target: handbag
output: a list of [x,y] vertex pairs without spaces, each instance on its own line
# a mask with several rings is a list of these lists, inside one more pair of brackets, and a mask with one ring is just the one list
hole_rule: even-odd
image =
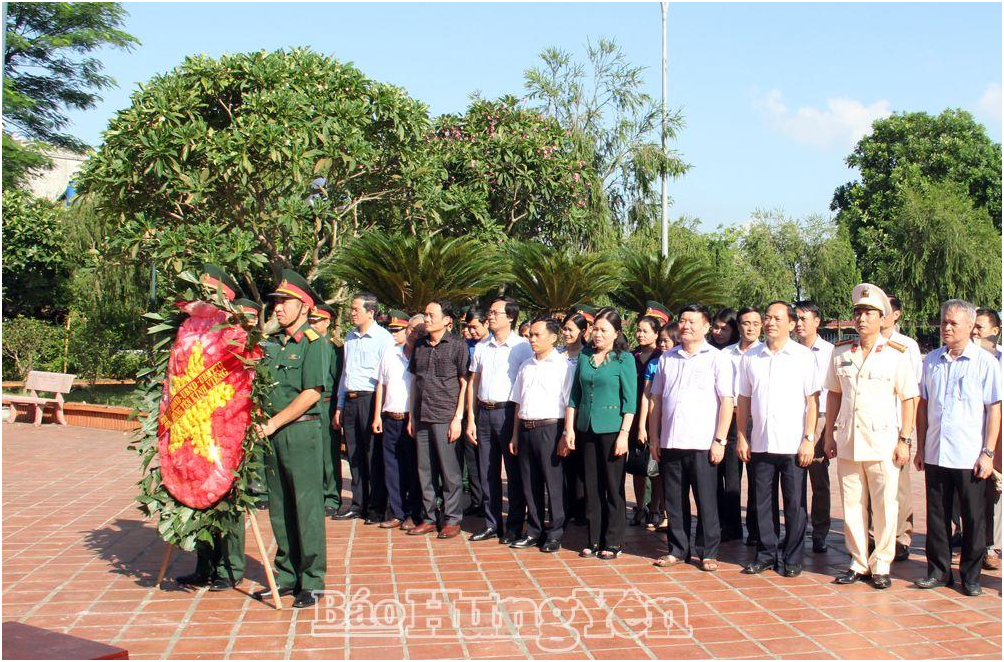
[[633,475],[646,476],[650,475],[649,470],[649,462],[651,459],[647,444],[641,444],[636,441],[631,441],[629,445],[625,466],[626,472]]

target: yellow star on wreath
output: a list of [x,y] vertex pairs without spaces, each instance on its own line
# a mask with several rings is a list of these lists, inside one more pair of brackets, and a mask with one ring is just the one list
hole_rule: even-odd
[[[212,388],[181,415],[170,428],[168,452],[175,453],[187,440],[191,443],[193,452],[214,463],[220,462],[219,449],[212,435],[212,414],[232,399],[235,394],[234,388],[226,382],[222,382]],[[197,342],[193,346],[184,373],[171,377],[169,391],[172,397],[181,389],[204,371],[205,367],[202,344]]]

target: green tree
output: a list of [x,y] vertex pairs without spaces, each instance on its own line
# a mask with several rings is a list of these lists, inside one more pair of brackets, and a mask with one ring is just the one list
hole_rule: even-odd
[[555,249],[536,242],[514,242],[506,248],[511,264],[512,278],[506,292],[519,301],[521,305],[532,312],[553,315],[562,315],[574,304],[586,301],[596,301],[610,294],[620,283],[621,269],[610,253],[582,253],[572,248]]
[[[673,178],[683,174],[690,168],[675,151],[663,152],[660,135],[663,118],[662,108],[644,90],[643,67],[632,65],[615,41],[601,38],[597,44],[586,42],[586,64],[576,61],[569,52],[550,47],[540,54],[542,65],[527,70],[524,76],[529,98],[537,101],[542,112],[557,119],[577,144],[597,175],[592,198],[592,211],[617,230],[616,237],[624,237],[657,217],[658,182],[663,171]],[[677,110],[665,116],[668,139],[673,139],[684,124],[682,116]]]
[[627,310],[640,313],[646,310],[648,301],[655,300],[675,311],[688,303],[702,303],[709,306],[716,306],[725,300],[724,284],[712,268],[700,261],[693,261],[673,256],[664,259],[661,254],[653,251],[646,254],[628,252],[624,254],[623,261],[624,276],[619,287],[610,294],[615,304]]
[[31,370],[62,371],[62,358],[64,331],[59,325],[35,318],[17,316],[16,318],[4,320],[2,329],[3,333],[2,353],[4,374],[14,376],[18,379],[24,379]]
[[[69,123],[66,109],[91,109],[100,98],[97,91],[114,86],[114,79],[102,73],[103,64],[89,53],[108,46],[128,50],[139,43],[136,38],[120,29],[127,14],[120,4],[79,2],[69,3],[7,2],[4,47],[3,116],[3,184],[5,188],[21,184],[28,174],[50,164],[39,142],[82,153],[88,146],[65,131]],[[29,142],[17,142],[8,133],[12,131]]]
[[843,185],[836,190],[831,207],[838,212],[838,221],[846,226],[865,279],[875,281],[895,260],[902,246],[892,240],[893,226],[897,220],[904,187],[932,183],[956,184],[968,196],[972,206],[983,213],[988,223],[1000,231],[1002,195],[1001,171],[1002,147],[987,136],[985,128],[963,110],[946,110],[936,117],[922,112],[897,114],[874,122],[872,133],[860,140],[846,162],[848,166],[860,170],[860,180]]
[[317,273],[326,280],[346,283],[350,288],[366,290],[375,294],[382,304],[412,313],[420,311],[434,298],[447,298],[456,305],[473,300],[490,289],[500,287],[508,275],[504,260],[499,257],[493,247],[470,237],[451,237],[441,234],[419,237],[376,230],[369,232],[347,244],[321,264]]
[[99,211],[116,220],[119,246],[172,275],[212,257],[236,274],[254,272],[242,284],[258,297],[256,283],[273,279],[282,268],[293,267],[312,278],[322,260],[335,251],[342,241],[374,227],[400,227],[424,214],[415,195],[439,175],[427,164],[429,124],[426,108],[399,88],[367,79],[358,69],[307,49],[284,51],[189,57],[175,70],[152,79],[132,96],[132,105],[112,118],[101,149],[82,169],[80,191],[93,197]]
[[61,315],[67,304],[67,286],[75,261],[75,254],[68,249],[65,223],[58,205],[47,200],[33,197],[28,191],[5,188],[3,192],[3,310],[6,318],[24,315],[53,319]]
[[902,200],[890,229],[890,239],[899,249],[889,264],[882,283],[900,297],[906,310],[917,321],[922,323],[937,320],[941,303],[950,298],[962,298],[983,306],[999,309],[1001,305],[1001,233],[986,216],[984,209],[975,206],[969,192],[960,183],[928,182],[906,187],[901,194]]
[[847,229],[832,220],[812,216],[804,227],[806,242],[801,282],[803,287],[799,297],[813,300],[819,305],[825,319],[850,319],[851,309],[850,295],[853,289],[862,279],[849,238]]
[[463,116],[445,115],[438,118],[431,142],[432,150],[447,175],[437,202],[443,213],[443,229],[455,234],[474,234],[487,240],[501,241],[506,238],[535,239],[553,246],[587,246],[594,240],[598,230],[587,210],[590,193],[590,182],[594,177],[586,162],[580,158],[560,125],[553,119],[520,107],[517,99],[507,96],[495,101],[476,99]]

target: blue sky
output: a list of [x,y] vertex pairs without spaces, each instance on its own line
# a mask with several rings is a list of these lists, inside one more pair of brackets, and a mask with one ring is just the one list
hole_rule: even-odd
[[[1001,3],[769,4],[671,3],[669,11],[669,104],[681,108],[687,123],[674,146],[693,167],[687,175],[670,183],[671,215],[698,217],[706,228],[744,222],[755,209],[783,209],[788,215],[827,214],[834,188],[855,176],[842,162],[873,119],[898,111],[938,112],[949,107],[970,110],[996,141],[1001,141],[1002,13]],[[178,65],[186,55],[306,46],[356,64],[369,77],[403,86],[436,114],[463,111],[475,89],[487,97],[523,92],[523,71],[537,63],[540,50],[553,45],[582,56],[586,39],[615,38],[633,63],[647,65],[646,84],[654,98],[660,97],[660,13],[658,3],[411,3],[407,4],[263,3],[124,3],[130,13],[124,28],[143,42],[134,52],[103,51],[99,54],[120,88],[106,91],[98,108],[72,114],[74,133],[95,146],[113,113],[126,106],[137,85]]]

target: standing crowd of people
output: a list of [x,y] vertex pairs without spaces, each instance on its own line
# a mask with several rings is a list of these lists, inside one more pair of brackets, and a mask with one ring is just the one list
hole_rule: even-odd
[[[824,315],[813,301],[773,301],[763,308],[712,311],[697,302],[674,312],[654,301],[635,322],[636,348],[629,349],[618,310],[577,304],[562,317],[536,316],[519,331],[520,305],[510,297],[499,296],[484,310],[473,307],[458,313],[447,299],[432,300],[418,315],[391,309],[378,324],[378,299],[367,291],[354,294],[348,311],[352,327],[340,344],[329,331],[335,314],[297,273],[287,270],[272,296],[280,330],[266,345],[266,360],[274,379],[260,433],[270,441],[266,470],[268,509],[277,544],[275,563],[280,595],[293,595],[296,608],[313,604],[325,574],[325,516],[447,540],[460,534],[464,516],[484,521],[469,540],[557,553],[569,524],[585,524],[587,542],[577,554],[611,561],[622,553],[628,525],[665,532],[669,549],[654,564],[662,569],[693,560],[705,571],[717,571],[720,544],[743,538],[742,473],[746,471],[745,544],[756,547],[755,559],[741,570],[752,575],[771,570],[787,578],[801,574],[807,531],[814,554],[827,552],[831,525],[831,463],[835,464],[850,564],[834,581],[844,585],[867,579],[877,590],[890,586],[890,564],[908,558],[912,536],[911,463],[926,479],[928,577],[915,583],[922,589],[954,584],[951,547],[960,545],[959,576],[963,594],[979,595],[981,569],[999,565],[1000,513],[1001,346],[999,313],[955,298],[944,303],[940,316],[942,346],[923,357],[916,342],[898,332],[899,302],[874,284],[862,283],[850,293],[856,336],[833,345],[818,335]],[[243,576],[243,545],[220,541],[200,548],[197,570],[178,582],[221,590],[234,586]],[[224,292],[245,315],[260,313],[226,274],[207,266],[204,282]],[[341,435],[351,474],[351,502],[341,510]],[[625,487],[630,474],[636,503],[628,514]]]

